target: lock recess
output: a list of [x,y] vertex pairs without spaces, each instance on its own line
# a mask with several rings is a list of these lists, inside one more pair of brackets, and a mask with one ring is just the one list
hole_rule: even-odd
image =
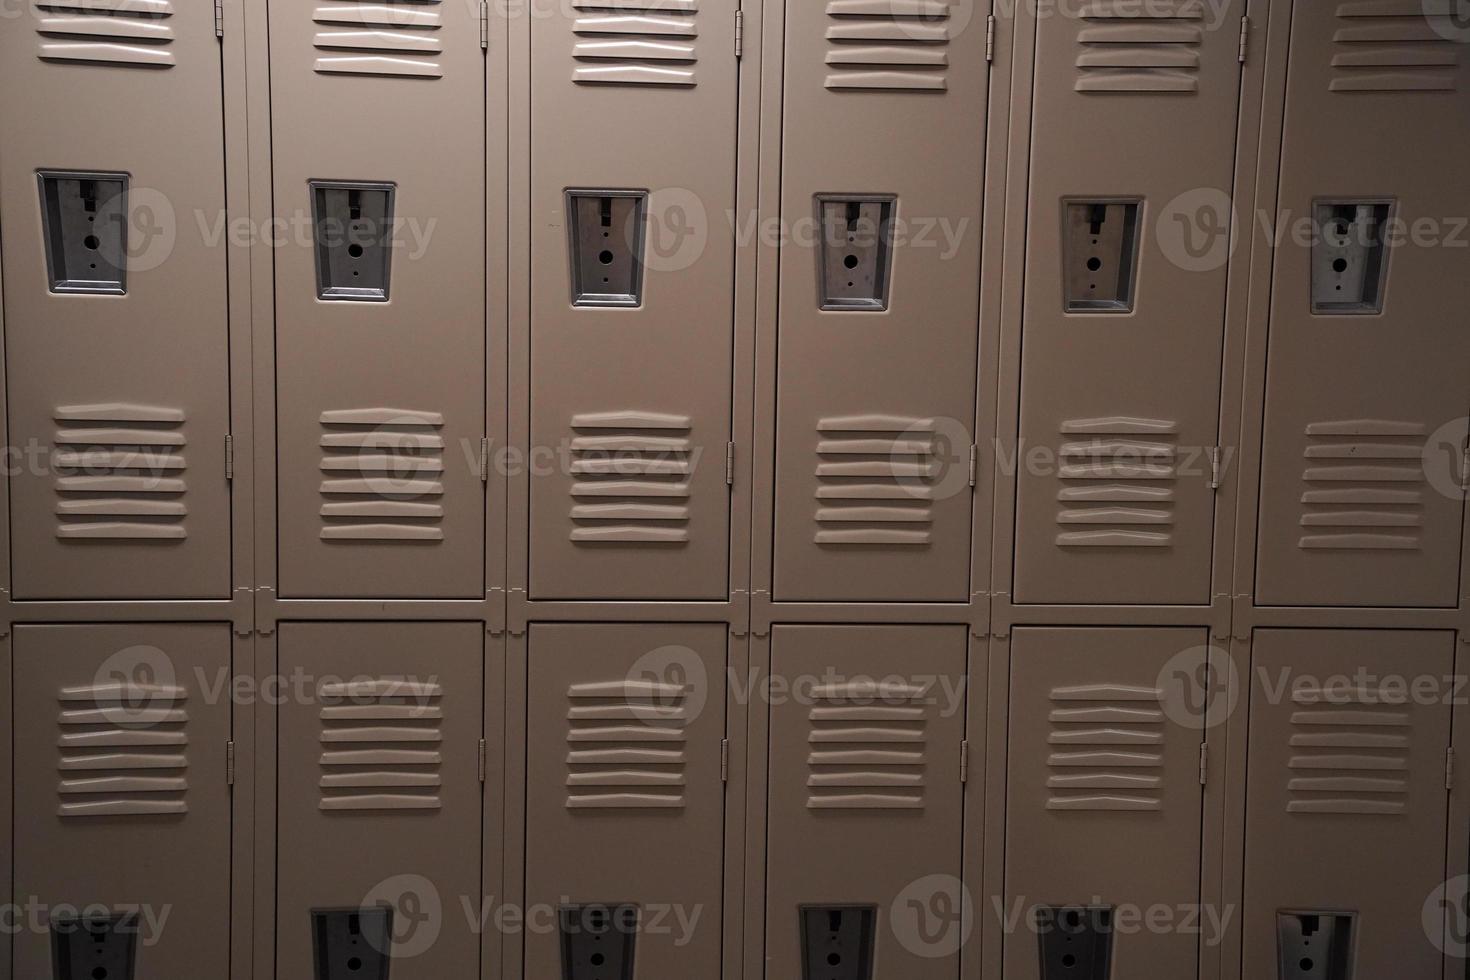
[[368,183],[314,180],[310,182],[313,212],[318,299],[336,301],[383,302],[389,298],[393,225],[394,186],[390,183]]
[[1283,911],[1278,913],[1279,980],[1351,980],[1353,973],[1352,956],[1356,914],[1322,911]]
[[882,311],[887,309],[891,266],[892,222],[896,198],[891,195],[824,195],[816,196],[817,219],[820,236],[819,273],[820,309],[831,311]]
[[1381,313],[1387,268],[1384,240],[1385,227],[1392,212],[1392,201],[1319,201],[1314,204],[1315,235],[1313,240],[1311,271],[1312,311],[1319,315],[1356,315]]
[[1064,296],[1066,313],[1127,313],[1133,310],[1138,258],[1138,226],[1141,201],[1074,201],[1066,202],[1064,213]]
[[120,295],[126,294],[127,223],[128,175],[119,173],[97,173],[44,171],[38,172],[50,292]]
[[567,190],[566,202],[573,304],[580,307],[637,307],[641,305],[647,192],[599,190]]
[[1113,908],[1104,906],[1070,906],[1062,907],[1042,906],[1035,913],[1040,946],[1041,980],[1109,980],[1111,973],[1113,926]]
[[563,905],[559,910],[559,927],[561,936],[562,980],[632,980],[639,918],[638,905],[626,903]]
[[112,916],[79,917],[75,916],[53,917],[50,926],[52,941],[54,980],[135,980],[136,943],[140,922],[136,913],[125,913]]
[[877,906],[804,906],[800,909],[803,958],[803,980],[873,980],[873,955]]
[[315,980],[388,980],[391,956],[393,909],[387,905],[369,907],[334,909],[313,909],[311,913],[315,970]]

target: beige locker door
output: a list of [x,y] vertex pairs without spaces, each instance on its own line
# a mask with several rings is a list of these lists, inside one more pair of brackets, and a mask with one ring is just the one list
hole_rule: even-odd
[[[1212,4],[1189,0],[1143,5],[1124,0],[1087,4],[1087,17],[1042,17],[1038,31],[1023,338],[1014,589],[1017,601],[1039,603],[1208,603],[1210,596],[1214,503],[1210,449],[1217,444],[1229,219],[1241,68],[1238,56],[1243,0]],[[1052,449],[1038,466],[1026,463],[1029,450]],[[1111,202],[1105,214],[1095,216],[1087,209]]]
[[16,5],[0,34],[0,89],[18,95],[0,121],[0,218],[3,246],[14,594],[19,599],[225,598],[230,592],[230,499],[224,460],[229,421],[228,324],[220,45],[210,4],[149,0],[139,3]]
[[[718,624],[668,625],[628,624],[537,625],[531,626],[528,747],[526,900],[529,908],[568,912],[587,907],[636,907],[637,929],[624,929],[625,944],[608,937],[603,971],[579,972],[578,928],[533,929],[526,937],[527,977],[629,977],[646,980],[668,977],[719,978],[721,971],[723,879],[724,787],[721,776],[721,743],[725,735],[726,626]],[[633,960],[632,973],[624,972],[623,955]]]
[[1343,977],[1318,944],[1316,972],[1277,973],[1277,952],[1303,948],[1299,916],[1320,914],[1318,934],[1325,939],[1333,915],[1354,917],[1346,929],[1354,977],[1432,977],[1440,974],[1442,958],[1426,936],[1422,920],[1425,904],[1446,879],[1446,753],[1450,746],[1454,634],[1447,632],[1413,631],[1269,629],[1255,631],[1248,765],[1243,970],[1247,978]]
[[[275,251],[279,590],[283,596],[328,597],[469,598],[484,594],[484,488],[479,476],[486,396],[484,121],[485,59],[476,4],[440,0],[398,5],[334,0],[270,4],[274,208],[286,239]],[[315,245],[315,210],[323,214],[322,248]],[[356,185],[354,189],[312,186],[314,181]]]
[[[1198,628],[1016,628],[1012,642],[1010,730],[1007,770],[1006,913],[1024,915],[1006,944],[1004,974],[1010,980],[1042,978],[1041,957],[1047,955],[1047,929],[1036,918],[1046,908],[1112,908],[1116,924],[1139,909],[1196,907],[1200,901],[1202,788],[1199,780],[1204,708],[1187,697],[1206,667],[1207,632]],[[1182,930],[1159,933],[1114,931],[1109,960],[1106,942],[1091,949],[1112,971],[1095,973],[1079,952],[1078,976],[1109,976],[1121,980],[1167,977],[1177,980],[1197,975],[1199,937]]]
[[[229,626],[223,624],[19,625],[14,639],[14,895],[21,908],[38,902],[51,917],[103,905],[113,914],[136,914],[132,977],[229,977],[231,804],[226,778],[226,747],[231,735]],[[52,977],[52,934],[27,928],[14,933],[14,976],[31,978]],[[77,976],[95,977],[93,960],[85,956],[69,961]]]
[[963,601],[968,598],[972,507],[968,471],[974,432],[981,204],[988,75],[983,43],[989,4],[918,0],[833,0],[791,4],[787,10],[781,177],[781,245],[776,392],[774,595],[779,600]]
[[[1464,498],[1458,488],[1470,386],[1470,335],[1464,328],[1470,288],[1465,272],[1470,198],[1460,172],[1470,152],[1470,49],[1455,41],[1448,16],[1424,17],[1434,4],[1400,0],[1374,3],[1297,3],[1294,7],[1277,221],[1293,230],[1275,251],[1263,450],[1256,595],[1263,605],[1452,606],[1457,599]],[[1361,292],[1359,248],[1337,252],[1333,220],[1319,220],[1318,209],[1357,202],[1385,204],[1393,226],[1380,235],[1354,230],[1348,237],[1356,247],[1384,241],[1378,269]],[[1358,309],[1320,308],[1321,298],[1345,293],[1362,301]],[[1351,153],[1337,151],[1345,132],[1360,134]],[[1341,263],[1350,281],[1336,283],[1332,263]]]
[[[859,976],[921,980],[958,977],[962,922],[930,917],[931,910],[968,917],[959,888],[963,828],[961,748],[965,733],[966,628],[959,626],[856,626],[784,625],[773,630],[770,736],[765,975],[772,980]],[[828,926],[830,911],[842,914]]]
[[[530,427],[531,431],[529,590],[535,599],[723,599],[728,593],[729,505],[725,458],[731,430],[737,69],[735,50],[736,0],[573,0],[532,18]],[[578,289],[579,276],[589,279],[587,295]],[[608,282],[627,273],[622,286]]]
[[390,945],[393,980],[435,980],[476,975],[479,963],[477,924],[463,909],[480,907],[482,796],[479,767],[483,696],[483,631],[479,623],[366,623],[286,623],[280,627],[279,673],[301,692],[278,707],[278,811],[276,969],[279,980],[313,977],[314,911],[393,907],[391,943],[368,943],[365,961]]

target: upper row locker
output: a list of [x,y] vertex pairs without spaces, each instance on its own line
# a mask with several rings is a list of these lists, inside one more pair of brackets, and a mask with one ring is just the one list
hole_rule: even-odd
[[287,238],[275,252],[279,592],[284,596],[471,597],[484,594],[484,487],[481,480],[482,441],[486,435],[485,64],[477,5],[440,0],[391,6],[347,0],[302,4],[271,0],[270,31],[274,213]]
[[1018,460],[1029,461],[1035,447],[1052,448],[1044,466],[1023,466],[1017,473],[1014,596],[1019,603],[1206,603],[1210,602],[1214,514],[1212,452],[1218,441],[1230,211],[1242,69],[1239,52],[1244,1],[1169,0],[1151,4],[1104,0],[1084,6],[1082,17],[1039,17],[1027,229]]
[[225,219],[220,47],[210,4],[139,0],[127,3],[31,5],[0,31],[0,88],[12,95],[5,113],[0,171],[9,428],[6,444],[16,452],[10,477],[15,599],[225,598],[230,592],[230,496],[225,464],[229,421],[228,321],[225,247],[210,237]]
[[555,465],[529,472],[530,595],[536,599],[722,600],[729,592],[730,503],[725,464],[731,432],[737,109],[736,0],[570,0],[531,23],[530,440],[534,453],[550,452]]
[[968,476],[975,429],[981,209],[988,81],[984,38],[989,5],[929,0],[804,0],[787,6],[780,202],[782,223],[775,388],[776,462],[773,593],[779,601],[966,601],[970,591],[972,492]]

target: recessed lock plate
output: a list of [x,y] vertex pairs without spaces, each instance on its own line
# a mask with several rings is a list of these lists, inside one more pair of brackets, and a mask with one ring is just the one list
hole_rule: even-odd
[[1113,926],[1113,908],[1098,906],[1047,906],[1036,909],[1036,923],[1040,946],[1041,980],[1110,980],[1111,970]]
[[803,958],[803,980],[873,980],[873,957],[877,906],[805,906],[800,909]]
[[581,307],[636,307],[641,305],[647,194],[641,191],[568,190],[566,201],[571,264],[573,305]]
[[52,941],[54,980],[135,980],[136,943],[140,921],[134,912],[106,917],[54,917],[50,925]]
[[1284,911],[1278,913],[1279,980],[1353,980],[1352,954],[1356,915],[1351,913],[1320,911]]
[[892,222],[896,199],[890,195],[817,195],[817,215],[819,242],[819,298],[822,311],[880,311],[887,310],[891,269]]
[[636,905],[625,903],[562,906],[559,911],[559,923],[562,957],[562,980],[633,980],[639,910]]
[[389,299],[393,229],[394,184],[389,183],[363,183],[315,180],[310,182],[312,198],[318,295],[321,300],[383,302]]
[[315,980],[388,980],[391,956],[393,913],[391,906],[383,905],[362,908],[316,909],[311,911]]
[[41,200],[48,272],[51,292],[120,295],[126,293],[127,221],[128,175],[119,173],[43,171],[38,174]]
[[1347,315],[1376,314],[1382,311],[1387,265],[1384,241],[1386,227],[1392,211],[1391,201],[1319,201],[1314,204],[1314,234],[1311,269],[1313,313],[1321,315]]
[[1133,310],[1138,258],[1138,226],[1141,201],[1090,201],[1074,200],[1066,203],[1064,213],[1064,270],[1065,310],[1070,313],[1127,313]]

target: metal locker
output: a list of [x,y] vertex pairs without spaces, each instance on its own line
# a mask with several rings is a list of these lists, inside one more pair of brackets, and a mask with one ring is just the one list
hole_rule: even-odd
[[[1093,980],[1196,976],[1200,938],[1183,930],[1122,932],[1114,927],[1142,910],[1195,908],[1200,901],[1203,794],[1201,771],[1205,718],[1201,682],[1208,665],[1206,630],[1182,628],[1016,628],[1012,642],[1009,746],[1007,752],[1006,913],[1020,918],[1005,946],[1005,976],[1017,980],[1071,976]],[[1076,957],[1075,973],[1054,972],[1043,965],[1067,955]]]
[[[1464,272],[1467,237],[1463,220],[1470,198],[1454,171],[1470,154],[1470,55],[1456,37],[1449,5],[1417,0],[1293,5],[1277,221],[1287,232],[1274,252],[1255,591],[1258,603],[1272,605],[1454,606],[1457,600],[1466,466],[1465,418],[1470,406],[1470,339],[1463,327],[1470,291]],[[1343,134],[1372,134],[1346,150]]]
[[276,904],[276,971],[281,980],[343,980],[368,974],[403,980],[475,975],[479,964],[478,922],[462,910],[481,908],[483,629],[480,623],[287,623],[280,626],[279,671],[302,695],[286,698],[278,709]]
[[533,599],[722,600],[728,593],[730,506],[726,458],[731,432],[737,75],[736,0],[573,0],[531,20],[530,426],[529,585]]
[[231,637],[227,624],[18,625],[14,642],[14,899],[22,909],[36,903],[46,916],[40,928],[13,930],[14,976],[36,979],[228,976],[231,923],[231,792],[227,782],[228,747],[231,736]]
[[1443,958],[1435,946],[1442,937],[1426,935],[1427,904],[1446,881],[1447,808],[1446,767],[1451,741],[1451,704],[1455,701],[1454,636],[1450,631],[1267,629],[1255,631],[1247,768],[1243,975],[1262,980],[1359,980],[1387,976],[1439,977]]
[[725,737],[726,626],[722,624],[534,624],[530,627],[526,887],[527,908],[556,910],[556,929],[532,931],[526,938],[526,976],[590,980],[674,977],[718,978],[721,973],[724,864],[724,792],[721,745]]
[[923,0],[835,0],[788,6],[781,161],[781,232],[777,360],[774,379],[775,451],[773,594],[777,600],[876,601],[966,601],[969,595],[972,494],[970,479],[976,400],[980,227],[988,74],[984,42],[989,5]]
[[270,11],[274,213],[283,230],[274,250],[278,513],[278,590],[283,597],[468,598],[483,596],[486,379],[485,63],[478,6],[441,0],[388,5],[352,0],[325,0],[316,4],[272,3]]
[[1014,592],[1018,602],[1208,604],[1210,596],[1221,368],[1237,116],[1242,68],[1239,53],[1244,0],[1208,4],[1195,0],[1140,5],[1127,0],[1087,4],[1082,17],[1039,18],[1029,193],[1017,482]]
[[814,980],[934,980],[958,977],[960,951],[972,910],[960,883],[963,827],[962,747],[965,734],[967,631],[962,625],[870,626],[779,625],[773,628],[770,734],[766,880],[766,976],[778,980],[799,976]]
[[230,423],[221,57],[211,5],[157,0],[104,0],[98,3],[22,5],[0,34],[0,88],[25,95],[0,120],[0,222],[5,228],[3,247],[14,596],[21,599],[224,598],[230,593],[230,501],[225,452]]

